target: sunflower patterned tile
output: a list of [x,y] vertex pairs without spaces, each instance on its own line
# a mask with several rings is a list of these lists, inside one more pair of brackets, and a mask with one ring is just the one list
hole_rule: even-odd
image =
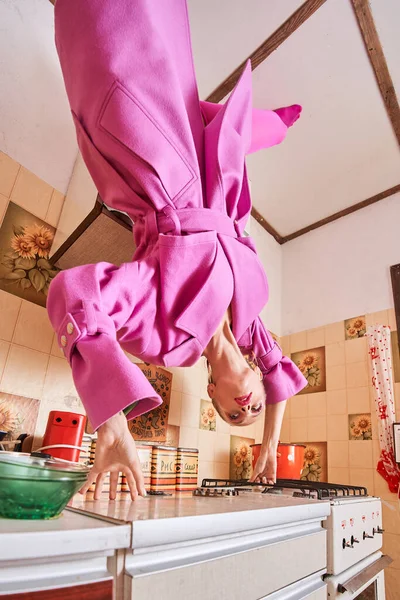
[[349,422],[349,440],[357,440],[361,441],[366,440],[372,440],[372,430],[371,413],[365,413],[363,414],[351,414],[348,416]]
[[0,230],[0,288],[19,297],[42,306],[46,306],[46,299],[50,283],[59,271],[48,260],[55,233],[55,228],[11,201],[6,211]]
[[309,442],[304,445],[306,445],[304,457],[304,466],[301,475],[301,479],[303,480],[319,482],[327,482],[327,442]]
[[248,479],[251,477],[252,469],[252,455],[251,444],[254,444],[254,439],[247,438],[236,436],[231,436],[230,465],[230,478],[238,480],[243,479]]
[[354,318],[348,319],[344,321],[345,333],[345,339],[348,340],[356,339],[365,336],[366,332],[366,318],[363,314],[363,316],[359,316]]
[[326,370],[325,347],[319,347],[308,350],[292,353],[291,356],[292,361],[296,364],[307,380],[309,384],[299,394],[309,394],[322,392],[326,391]]
[[201,400],[200,409],[200,416],[199,427],[201,430],[216,431],[216,420],[217,414],[212,402],[205,400]]

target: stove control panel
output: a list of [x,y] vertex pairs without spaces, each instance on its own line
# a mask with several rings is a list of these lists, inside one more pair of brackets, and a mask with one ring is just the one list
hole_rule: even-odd
[[379,550],[382,546],[382,539],[384,531],[382,527],[382,511],[381,502],[378,498],[370,497],[357,499],[344,499],[340,502],[332,502],[331,513],[324,526],[331,531],[328,535],[328,574],[337,574],[347,569],[364,558]]

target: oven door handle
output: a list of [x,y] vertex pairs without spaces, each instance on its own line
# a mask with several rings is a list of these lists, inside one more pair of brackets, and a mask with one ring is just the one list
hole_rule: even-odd
[[361,590],[362,587],[372,579],[380,572],[392,563],[394,560],[387,555],[384,555],[368,566],[359,573],[342,584],[338,584],[338,592],[340,593],[349,592],[353,594]]

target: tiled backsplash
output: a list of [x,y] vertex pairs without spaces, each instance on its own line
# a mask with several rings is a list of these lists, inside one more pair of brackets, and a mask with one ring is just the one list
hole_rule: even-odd
[[[375,402],[370,381],[367,341],[360,327],[361,338],[348,327],[349,323],[342,321],[318,329],[297,333],[280,339],[284,353],[288,355],[324,345],[326,364],[326,391],[299,395],[289,400],[283,424],[281,439],[286,442],[327,442],[328,479],[333,482],[366,486],[370,494],[379,495],[384,501],[383,507],[385,532],[384,539],[384,550],[395,560],[386,573],[387,589],[392,593],[400,586],[400,517],[398,500],[395,494],[390,493],[386,481],[375,471],[380,452],[376,425]],[[396,330],[394,309],[365,315],[365,327],[375,323],[389,325],[392,332]],[[395,382],[396,420],[400,422],[400,381]],[[399,381],[399,372],[396,377]]]
[[[327,442],[328,466],[328,479],[341,483],[360,484],[365,485],[371,493],[386,493],[386,484],[375,471],[376,459],[379,449],[375,423],[375,407],[372,387],[370,383],[367,342],[366,337],[349,337],[345,322],[341,321],[315,330],[306,331],[283,337],[281,341],[284,353],[295,358],[301,353],[305,355],[308,349],[325,347],[326,377],[326,390],[322,392],[302,394],[289,400],[284,420],[281,437],[282,441],[291,442]],[[392,331],[396,330],[394,311],[390,309],[365,316],[365,324],[379,323],[391,325]],[[372,437],[368,432],[368,424],[361,420],[362,432],[358,426],[361,417],[371,415],[372,429]],[[400,382],[395,384],[395,394],[398,404],[400,403]]]

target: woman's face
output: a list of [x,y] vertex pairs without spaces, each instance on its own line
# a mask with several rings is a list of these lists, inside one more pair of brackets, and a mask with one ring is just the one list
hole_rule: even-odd
[[261,374],[259,369],[253,370],[249,368],[243,376],[239,377],[235,377],[230,374],[225,375],[219,378],[216,384],[212,383],[208,384],[208,393],[221,417],[227,422],[233,425],[248,425],[254,422],[264,409],[265,403],[265,392],[263,384],[261,380]]

